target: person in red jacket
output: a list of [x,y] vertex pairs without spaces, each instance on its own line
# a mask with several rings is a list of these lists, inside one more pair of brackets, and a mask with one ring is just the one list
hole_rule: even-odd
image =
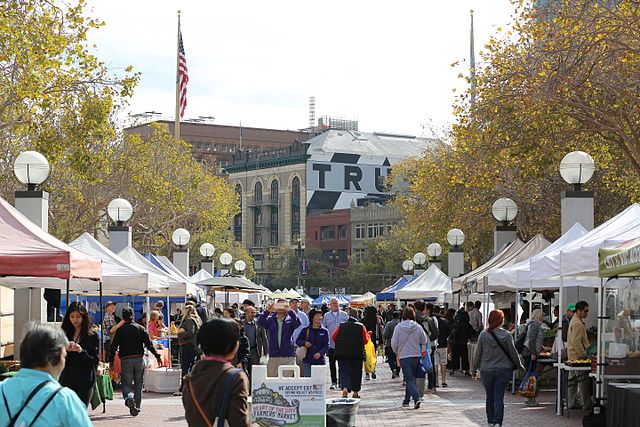
[[338,364],[340,386],[342,390],[342,397],[345,398],[352,392],[352,398],[360,398],[359,393],[361,389],[362,375],[364,355],[364,347],[369,341],[369,335],[363,324],[357,321],[357,310],[351,307],[348,312],[349,316],[348,321],[340,324],[331,337],[335,343],[335,350],[334,354]]

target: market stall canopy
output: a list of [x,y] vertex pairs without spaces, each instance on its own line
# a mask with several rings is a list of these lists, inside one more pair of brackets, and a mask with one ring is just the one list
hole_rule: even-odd
[[207,279],[214,277],[215,276],[211,275],[207,270],[201,269],[200,270],[189,278],[191,282],[196,283],[199,281]]
[[137,267],[152,274],[159,275],[167,280],[169,288],[168,293],[169,296],[181,296],[183,297],[189,294],[202,297],[202,290],[190,281],[186,281],[179,277],[170,274],[166,271],[158,267],[146,258],[131,246],[128,246],[118,253],[119,256]]
[[405,286],[413,280],[419,276],[415,275],[407,279],[403,276],[397,280],[394,284],[386,288],[379,292],[376,296],[377,301],[396,301],[396,291],[401,288]]
[[576,223],[563,235],[554,242],[535,255],[512,265],[490,270],[488,278],[488,285],[492,291],[500,291],[527,288],[530,286],[530,274],[531,260],[538,256],[543,256],[554,251],[575,240],[585,235],[587,231],[581,224]]
[[[86,232],[69,244],[73,248],[98,259],[102,260],[102,295],[139,295],[151,292],[155,293],[165,291],[168,286],[168,281],[162,277],[142,270],[121,258],[107,248]],[[22,286],[28,285],[32,287],[44,287],[65,290],[67,281],[59,279],[39,279],[30,277],[28,278],[17,278],[11,281],[23,280]],[[76,293],[89,294],[99,292],[99,287],[97,282],[85,279],[74,278],[69,281],[69,293]]]
[[353,299],[348,303],[352,306],[364,306],[369,305],[375,303],[376,297],[376,295],[370,292],[368,292],[356,298]]
[[322,295],[318,297],[311,302],[311,305],[316,306],[320,306],[325,303],[330,304],[331,299],[335,297],[340,305],[344,305],[348,304],[351,300],[349,296],[338,294],[334,295],[326,294],[327,295]]
[[[80,278],[98,280],[102,277],[101,259],[85,254],[57,239],[37,226],[1,197],[0,199],[0,276],[22,276],[56,278],[63,279]],[[5,277],[0,284],[11,287],[21,287],[21,285],[12,285],[13,278]]]
[[530,277],[535,288],[557,288],[561,277],[569,280],[569,284],[565,280],[564,286],[572,286],[576,284],[583,286],[599,286],[600,282],[598,278],[599,269],[598,250],[607,242],[614,244],[640,238],[640,205],[633,204],[619,214],[605,222],[583,236],[543,256],[535,257],[531,260],[531,272]]
[[401,300],[413,300],[433,298],[438,298],[442,292],[452,292],[451,279],[438,268],[436,264],[432,264],[428,269],[411,282],[396,292],[397,298]]
[[249,293],[254,292],[265,293],[265,288],[253,283],[246,278],[230,276],[226,276],[224,277],[214,277],[200,281],[196,285],[209,287],[208,293],[210,294],[217,290],[235,290]]
[[478,282],[476,278],[485,274],[493,268],[501,266],[504,261],[510,259],[525,245],[520,239],[516,239],[497,253],[486,262],[474,270],[462,276],[453,279],[452,288],[454,292],[460,291],[464,285]]

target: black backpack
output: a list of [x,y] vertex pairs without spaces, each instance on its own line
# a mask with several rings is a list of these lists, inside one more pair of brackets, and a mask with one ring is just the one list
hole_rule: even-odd
[[521,334],[517,336],[517,338],[515,342],[515,347],[518,353],[522,353],[522,352],[524,348],[524,344],[526,340],[527,334],[528,328],[529,330],[529,325],[527,325],[524,329],[524,330]]

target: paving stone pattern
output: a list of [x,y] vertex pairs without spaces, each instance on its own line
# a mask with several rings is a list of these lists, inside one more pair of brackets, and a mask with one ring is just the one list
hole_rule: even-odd
[[[427,393],[421,408],[417,410],[402,407],[401,402],[404,395],[404,388],[399,378],[393,380],[386,365],[379,364],[377,380],[363,381],[362,399],[357,417],[357,427],[426,426],[486,426],[484,403],[484,391],[479,381],[474,381],[458,372],[453,377],[447,376],[448,389],[440,388],[434,393]],[[103,415],[101,407],[89,413],[95,426],[103,426],[114,427],[134,425],[139,426],[186,426],[181,398],[165,394],[144,393],[141,413],[136,417],[131,417],[119,393],[115,400],[107,402],[107,411]],[[504,426],[532,426],[561,427],[581,426],[582,411],[572,411],[572,418],[555,416],[555,392],[540,392],[539,400],[542,406],[529,409],[523,405],[524,399],[507,393],[505,400],[505,415]],[[340,397],[340,392],[328,390],[328,397]]]

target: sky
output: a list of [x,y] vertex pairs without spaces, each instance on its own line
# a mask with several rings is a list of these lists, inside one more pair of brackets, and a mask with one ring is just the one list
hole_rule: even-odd
[[213,116],[217,124],[237,125],[283,129],[303,129],[309,125],[309,96],[316,96],[316,117],[327,115],[359,120],[360,131],[428,135],[428,127],[442,128],[453,121],[452,106],[456,95],[467,85],[457,74],[468,74],[470,9],[474,10],[476,56],[496,30],[509,24],[513,10],[510,0],[401,0],[394,2],[374,0],[327,0],[320,2],[293,0],[249,0],[222,2],[203,1],[89,0],[88,13],[106,22],[105,26],[90,34],[90,42],[97,44],[97,56],[117,73],[130,65],[141,74],[141,80],[130,102],[130,114],[157,111],[167,118],[173,118],[175,107],[175,87],[177,10],[181,10],[183,38],[189,72],[188,101],[185,117]]

